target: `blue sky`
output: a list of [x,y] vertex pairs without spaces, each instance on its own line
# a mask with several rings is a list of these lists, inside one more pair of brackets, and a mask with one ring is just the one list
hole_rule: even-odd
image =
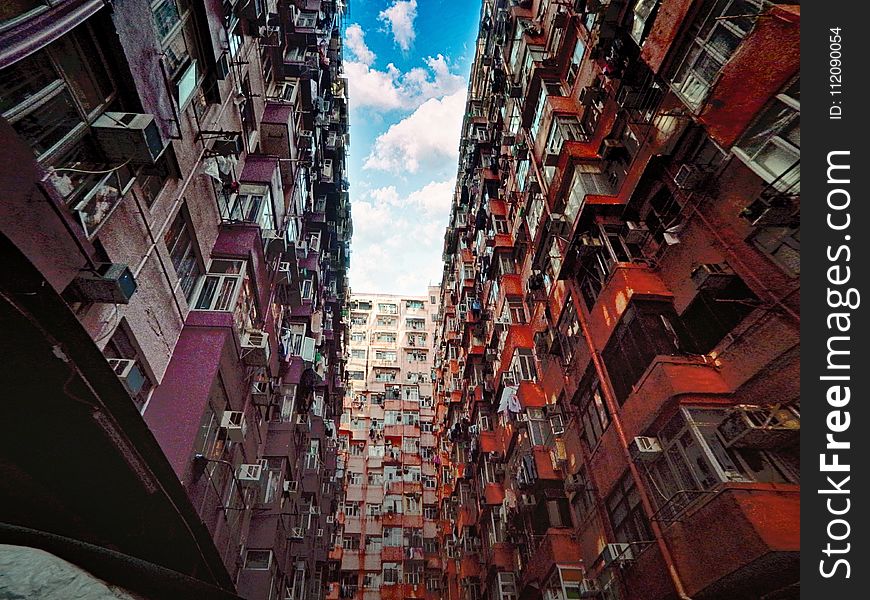
[[350,275],[351,288],[356,292],[374,292],[425,295],[427,285],[440,283],[442,244],[455,182],[461,124],[465,108],[468,75],[473,58],[480,6],[478,0],[352,0],[345,21],[344,71],[349,80],[351,143],[348,165],[354,227]]

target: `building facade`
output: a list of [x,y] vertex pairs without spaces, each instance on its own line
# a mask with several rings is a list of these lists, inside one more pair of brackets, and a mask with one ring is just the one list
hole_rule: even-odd
[[112,583],[135,563],[155,582],[180,581],[178,589],[157,594],[143,576],[130,578],[143,597],[186,597],[203,588],[202,597],[298,600],[323,597],[338,486],[336,422],[345,392],[345,301],[352,229],[345,165],[348,134],[347,83],[342,74],[341,26],[345,7],[341,0],[151,0],[29,0],[4,4],[0,12],[0,130],[4,154],[0,175],[8,192],[0,206],[0,241],[8,268],[2,279],[4,355],[17,357],[4,366],[4,387],[29,403],[3,403],[4,424],[17,434],[3,441],[2,540],[43,548],[73,563],[83,560],[74,545],[89,543],[94,554],[118,552],[114,571],[98,560],[81,566]]
[[357,598],[366,600],[420,598],[440,598],[441,567],[438,541],[437,470],[432,369],[434,332],[441,290],[433,286],[424,297],[353,293],[349,304],[348,385],[339,430],[342,452],[339,462],[344,483],[341,501],[336,519],[339,524],[333,552],[333,584],[328,598]]
[[484,0],[460,152],[458,181],[445,240],[440,327],[435,340],[437,438],[442,452],[438,501],[444,523],[444,598],[501,600],[590,598],[659,600],[675,598],[797,598],[799,585],[799,110],[799,5],[764,1],[696,0],[578,1]]

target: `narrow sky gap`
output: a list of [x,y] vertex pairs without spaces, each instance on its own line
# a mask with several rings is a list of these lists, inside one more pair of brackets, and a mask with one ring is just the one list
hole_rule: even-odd
[[[478,2],[454,4],[445,1],[381,0],[369,2],[353,1],[344,34],[346,54],[344,68],[350,84],[351,136],[349,171],[354,227],[350,281],[354,291],[406,294],[422,294],[428,285],[440,282],[442,241],[455,182],[458,145],[479,13]],[[443,18],[449,9],[450,19]]]

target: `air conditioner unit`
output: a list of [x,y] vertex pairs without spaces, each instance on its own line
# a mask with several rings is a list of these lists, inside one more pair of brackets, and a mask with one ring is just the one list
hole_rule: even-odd
[[309,508],[309,514],[316,515],[320,515],[320,507],[317,505],[310,505]]
[[702,264],[694,268],[691,273],[691,278],[698,290],[721,290],[728,286],[735,279],[735,275],[730,266],[726,263],[709,263],[707,264]]
[[643,245],[649,237],[649,230],[646,224],[632,221],[627,221],[622,232],[624,241],[628,244]]
[[695,165],[691,164],[682,164],[674,178],[674,182],[680,189],[687,190],[695,190],[701,187],[706,180],[707,172]]
[[162,138],[157,124],[152,114],[113,112],[104,113],[94,121],[91,127],[95,137],[106,158],[111,162],[131,162],[135,164],[154,164],[164,149]]
[[221,427],[224,429],[227,440],[234,442],[240,442],[244,440],[246,429],[246,420],[243,411],[225,411],[222,416]]
[[662,453],[662,448],[657,438],[653,437],[638,436],[633,439],[629,446],[630,453],[633,461],[638,462],[652,462],[658,459]]
[[142,371],[135,360],[127,359],[108,358],[108,363],[113,370],[122,382],[130,394],[134,396],[138,394],[142,389],[146,380]]
[[537,500],[534,495],[530,494],[520,494],[521,504],[524,506],[534,506],[537,504]]
[[335,521],[335,517],[332,515],[328,515],[330,516],[326,516],[326,523],[329,524],[333,524]]
[[263,468],[263,463],[253,463],[251,464],[241,464],[238,469],[237,476],[239,484],[243,486],[249,486],[259,484],[261,480]]
[[578,591],[581,598],[598,598],[601,594],[601,590],[596,580],[592,579],[584,578],[580,580],[578,587]]
[[283,481],[283,491],[284,495],[289,495],[298,491],[298,481]]
[[251,329],[245,331],[242,336],[241,344],[242,350],[242,361],[247,366],[256,366],[260,367],[268,365],[270,354],[270,350],[268,342],[268,333],[260,330]]
[[137,288],[137,284],[132,273],[127,265],[118,263],[100,263],[92,270],[82,270],[71,283],[68,289],[73,300],[84,302],[121,304],[127,304]]
[[612,543],[610,544],[606,544],[599,558],[602,560],[604,566],[607,567],[615,562],[618,564],[622,564],[633,560],[633,555],[631,546],[627,543]]
[[800,417],[789,408],[783,408],[742,405],[734,408],[719,425],[718,430],[720,436],[727,447],[759,449],[761,450],[782,448],[796,442],[800,435]]
[[243,138],[241,133],[230,133],[220,138],[215,140],[210,151],[211,155],[230,156],[230,155],[238,157],[245,150]]
[[322,538],[324,535],[324,530],[323,528],[319,528],[316,530],[316,534],[317,538]]
[[300,541],[304,539],[304,528],[300,527],[293,527],[291,530],[290,539],[294,541]]

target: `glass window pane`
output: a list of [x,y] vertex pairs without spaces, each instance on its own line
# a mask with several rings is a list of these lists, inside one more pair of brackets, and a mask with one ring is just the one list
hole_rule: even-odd
[[30,145],[38,156],[42,156],[82,123],[72,98],[66,90],[59,90],[51,98],[13,123],[13,127]]
[[[9,110],[31,98],[59,79],[48,58],[47,52],[39,52],[13,64],[0,71],[0,114],[6,114]],[[1,7],[5,3],[0,3]]]

